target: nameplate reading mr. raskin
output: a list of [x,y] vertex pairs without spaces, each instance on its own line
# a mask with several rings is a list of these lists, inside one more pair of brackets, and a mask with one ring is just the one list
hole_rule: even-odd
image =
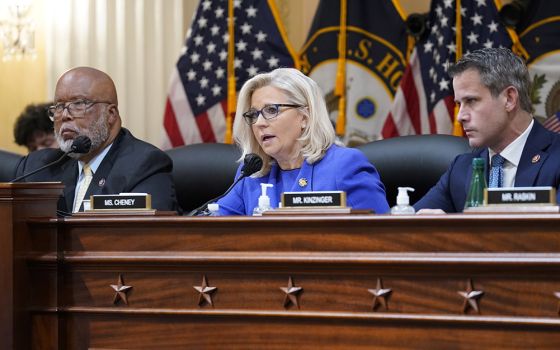
[[126,210],[151,209],[151,194],[119,194],[117,195],[93,195],[91,199],[91,206],[92,210]]
[[487,204],[491,205],[502,204],[506,204],[510,205],[515,204],[525,205],[532,204],[556,204],[556,189],[549,186],[544,186],[542,187],[515,187],[493,188],[487,189]]
[[284,192],[282,195],[282,206],[288,208],[290,207],[294,208],[307,207],[337,207],[342,208],[346,207],[346,193],[343,191],[316,191],[314,192]]

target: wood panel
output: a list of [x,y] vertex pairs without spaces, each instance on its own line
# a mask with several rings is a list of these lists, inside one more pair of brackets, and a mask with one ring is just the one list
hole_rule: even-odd
[[[289,348],[463,349],[524,348],[552,349],[560,347],[560,250],[559,215],[461,215],[396,217],[386,216],[325,216],[200,218],[166,217],[121,217],[28,218],[12,228],[4,226],[2,236],[11,233],[16,249],[11,261],[21,267],[14,270],[11,299],[3,295],[3,301],[16,301],[11,315],[12,329],[2,323],[2,330],[11,332],[17,348],[53,349],[192,348],[202,349]],[[198,291],[205,286],[217,289],[206,294],[211,304]],[[0,215],[12,215],[0,205]],[[287,296],[290,287],[302,289]],[[128,285],[118,295],[114,289]]]

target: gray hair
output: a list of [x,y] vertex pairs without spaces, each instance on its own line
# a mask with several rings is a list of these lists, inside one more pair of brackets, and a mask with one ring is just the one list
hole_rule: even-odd
[[303,106],[298,109],[306,118],[307,122],[301,136],[298,140],[302,145],[301,154],[311,164],[323,158],[327,149],[335,142],[335,133],[327,111],[325,102],[319,86],[311,79],[296,69],[290,68],[280,68],[267,73],[259,74],[247,81],[240,90],[233,130],[234,138],[242,151],[241,161],[247,153],[255,153],[263,158],[263,168],[254,176],[263,176],[270,171],[271,164],[274,160],[263,151],[254,135],[251,126],[246,123],[242,115],[251,107],[251,99],[253,94],[257,89],[267,86],[275,87],[283,92],[289,99],[288,103]]
[[496,97],[507,87],[512,86],[518,91],[520,107],[529,113],[533,111],[529,92],[531,84],[530,77],[527,67],[521,58],[516,55],[510,50],[506,48],[484,48],[472,52],[464,56],[447,70],[451,78],[452,78],[471,68],[475,69],[479,72],[482,84],[490,90],[492,96]]

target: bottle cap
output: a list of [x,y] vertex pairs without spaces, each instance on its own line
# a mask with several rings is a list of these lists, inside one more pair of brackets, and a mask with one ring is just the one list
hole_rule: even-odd
[[414,189],[410,187],[398,187],[398,194],[396,200],[397,205],[409,205],[410,203],[408,193],[408,191],[414,191]]
[[482,158],[473,158],[472,161],[472,166],[478,168],[483,168],[485,164],[485,160]]

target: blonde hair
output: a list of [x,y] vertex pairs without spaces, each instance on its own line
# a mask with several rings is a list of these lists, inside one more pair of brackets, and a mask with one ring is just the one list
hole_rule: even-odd
[[257,153],[263,160],[263,168],[253,176],[265,176],[270,170],[273,159],[264,152],[254,135],[251,125],[247,124],[242,114],[250,108],[252,95],[257,89],[267,86],[275,87],[283,92],[290,99],[285,103],[296,104],[302,106],[298,110],[306,117],[307,122],[301,136],[298,140],[301,144],[301,154],[310,164],[322,159],[326,151],[335,141],[335,133],[327,111],[325,102],[319,87],[314,81],[296,69],[290,68],[279,68],[268,73],[258,74],[246,82],[240,90],[233,129],[235,142],[240,146],[242,153],[240,161],[249,153]]

